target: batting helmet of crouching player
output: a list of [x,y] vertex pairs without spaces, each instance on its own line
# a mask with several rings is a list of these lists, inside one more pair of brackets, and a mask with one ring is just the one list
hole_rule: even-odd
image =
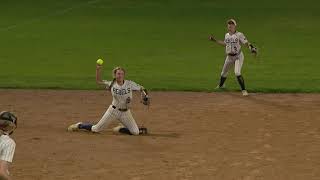
[[17,118],[13,113],[5,111],[1,111],[3,112],[0,112],[0,135],[2,134],[9,135],[13,133],[13,132],[17,127]]

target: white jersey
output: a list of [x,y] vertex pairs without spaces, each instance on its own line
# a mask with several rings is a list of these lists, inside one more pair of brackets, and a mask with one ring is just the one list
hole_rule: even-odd
[[[125,80],[123,85],[118,85],[117,82],[114,82],[113,86],[111,87],[111,91],[113,98],[112,105],[116,106],[117,108],[124,109],[129,109],[132,99],[132,91],[142,90],[140,89],[144,88],[138,84],[134,82],[129,80]],[[107,90],[112,82],[113,81],[105,81],[104,82],[107,86]]]
[[244,44],[248,42],[246,38],[243,33],[239,32],[237,32],[233,34],[226,33],[224,43],[225,41],[226,47],[226,54],[240,54],[241,52],[241,44]]
[[15,147],[16,145],[13,139],[12,139],[7,135],[1,135],[0,138],[0,160],[6,161],[8,162],[12,162],[15,150]]

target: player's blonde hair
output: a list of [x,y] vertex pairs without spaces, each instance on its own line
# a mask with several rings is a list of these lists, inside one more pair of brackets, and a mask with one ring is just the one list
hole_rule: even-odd
[[124,72],[125,75],[126,73],[125,69],[119,66],[117,67],[115,67],[112,71],[112,75],[114,79],[115,77],[115,76],[118,70],[120,70]]
[[126,73],[125,69],[119,66],[117,67],[116,67],[112,70],[112,74],[113,80],[110,85],[110,86],[106,89],[111,90],[112,87],[116,81],[116,77],[115,77],[118,70],[120,70],[124,72],[125,75]]

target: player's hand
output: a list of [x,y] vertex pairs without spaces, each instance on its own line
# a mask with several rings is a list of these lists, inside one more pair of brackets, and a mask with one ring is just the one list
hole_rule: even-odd
[[255,56],[257,56],[258,51],[256,47],[252,47],[254,48],[251,48],[251,53]]
[[147,106],[151,105],[150,104],[150,99],[148,95],[144,96],[142,99],[142,103]]
[[251,44],[249,44],[249,48],[251,53],[255,56],[257,55],[258,51],[256,47],[255,47]]
[[256,54],[257,54],[257,48],[252,48],[251,51],[251,53]]
[[100,69],[104,66],[98,64],[96,65],[96,69]]
[[209,38],[210,41],[216,41],[216,38],[212,35],[210,35]]
[[146,94],[142,92],[141,95],[141,103],[147,106],[151,105],[150,104],[150,99],[149,95]]

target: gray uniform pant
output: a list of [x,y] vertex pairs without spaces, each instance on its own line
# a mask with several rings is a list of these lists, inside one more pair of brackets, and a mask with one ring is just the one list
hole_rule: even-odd
[[227,77],[228,72],[234,65],[234,71],[236,76],[240,76],[241,75],[241,71],[244,59],[244,56],[242,52],[240,54],[235,56],[231,56],[227,55],[223,68],[221,74],[222,77]]

